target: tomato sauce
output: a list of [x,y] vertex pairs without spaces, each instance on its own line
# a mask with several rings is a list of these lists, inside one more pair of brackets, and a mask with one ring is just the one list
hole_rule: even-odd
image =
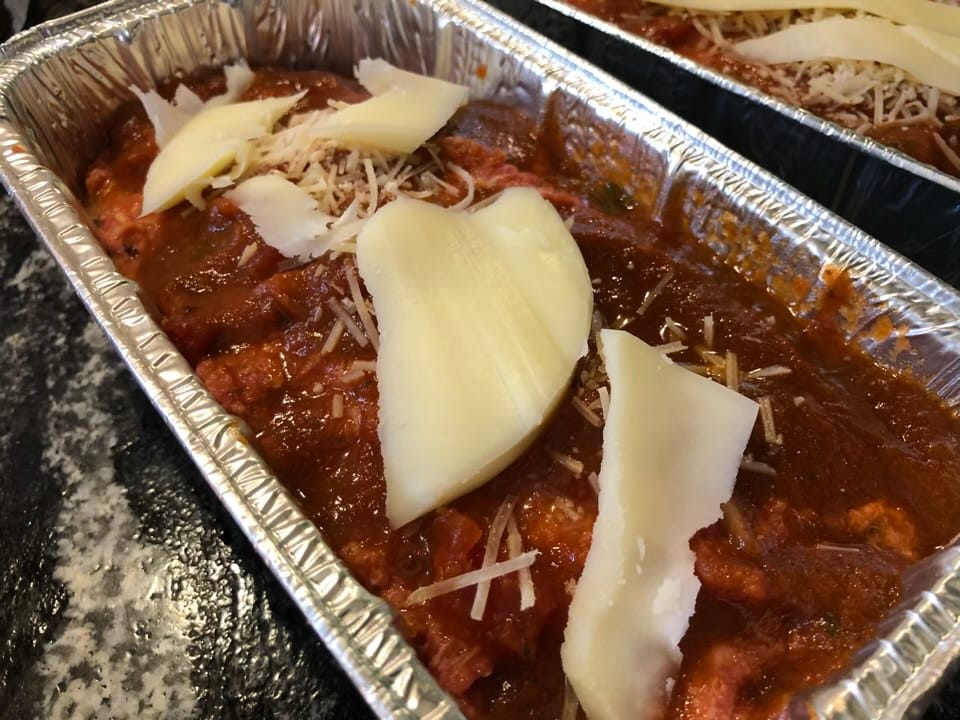
[[[517,183],[537,186],[564,216],[574,215],[573,231],[594,281],[596,307],[607,325],[625,328],[650,343],[659,343],[666,316],[684,328],[692,345],[702,342],[703,317],[714,315],[716,349],[736,352],[742,371],[779,365],[791,368],[787,375],[741,381],[745,395],[770,396],[782,445],[768,444],[758,423],[747,451],[774,474],[742,469],[722,519],[690,539],[702,588],[682,649],[683,657],[668,717],[765,718],[779,714],[793,692],[822,680],[876,633],[877,624],[899,601],[901,571],[949,540],[960,527],[960,425],[944,407],[913,383],[883,371],[843,343],[830,318],[843,298],[841,273],[820,320],[801,325],[768,291],[745,280],[686,231],[680,207],[668,207],[660,223],[631,208],[603,178],[571,178],[558,170],[570,164],[551,118],[541,121],[514,108],[479,101],[464,108],[435,139],[440,156],[472,172],[480,198]],[[436,677],[473,718],[558,718],[564,690],[559,651],[570,598],[587,553],[598,501],[587,476],[600,469],[602,432],[565,401],[531,449],[488,485],[394,532],[384,517],[384,486],[377,432],[377,386],[373,374],[348,383],[341,379],[354,360],[374,360],[374,351],[345,334],[332,352],[320,352],[336,318],[325,307],[327,300],[347,296],[347,254],[294,267],[261,241],[249,218],[221,196],[201,211],[178,208],[138,218],[146,171],[157,151],[151,125],[138,105],[119,111],[107,146],[88,171],[86,205],[94,227],[120,270],[141,285],[156,317],[222,405],[250,425],[256,447],[358,579],[396,608],[396,622]],[[507,495],[514,495],[524,548],[542,552],[532,569],[537,604],[521,614],[516,575],[495,580],[482,622],[469,619],[473,590],[462,590],[407,609],[403,603],[411,590],[479,567],[491,519]],[[364,95],[353,83],[327,73],[259,71],[247,98],[310,90],[297,109],[325,107],[328,99],[357,100]],[[669,270],[674,276],[641,316],[636,313],[646,294]],[[190,81],[204,97],[223,89],[218,77]],[[578,477],[554,458],[559,454],[577,458],[584,466]],[[673,356],[680,363],[702,363],[692,349]],[[595,347],[581,369],[597,365]],[[459,187],[463,182],[451,173],[443,179]],[[598,399],[591,388],[583,401]]]

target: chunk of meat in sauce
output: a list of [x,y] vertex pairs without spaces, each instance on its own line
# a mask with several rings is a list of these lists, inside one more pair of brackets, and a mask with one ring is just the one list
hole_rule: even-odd
[[725,601],[749,606],[762,607],[768,596],[768,581],[762,567],[748,557],[744,556],[736,550],[725,535],[717,529],[711,529],[697,534],[691,542],[691,547],[695,554],[695,572],[707,592]]
[[[841,667],[846,655],[842,648],[856,647],[870,640],[870,627],[884,616],[897,601],[902,561],[867,548],[833,549],[785,547],[767,557],[761,568],[766,584],[766,595],[760,603],[750,596],[741,605],[734,589],[725,585],[720,593],[706,581],[690,629],[681,644],[684,660],[673,703],[673,715],[683,718],[771,718],[779,715],[794,689]],[[700,624],[707,613],[726,620],[706,628]],[[756,620],[749,620],[755,607],[763,610]],[[720,601],[734,605],[725,607],[715,605]],[[816,665],[815,676],[809,672]]]
[[540,191],[541,195],[559,208],[575,208],[582,204],[581,199],[576,195],[558,188],[552,183],[533,173],[522,170],[508,162],[506,153],[468,138],[458,137],[445,137],[440,140],[440,145],[446,157],[469,172],[474,178],[477,188],[491,194],[512,187],[533,187]]
[[530,545],[548,557],[556,567],[560,568],[572,579],[578,578],[584,566],[592,537],[592,530],[596,517],[596,509],[585,508],[564,495],[555,495],[539,489],[525,502],[520,515],[520,524]]
[[677,695],[684,698],[683,706],[676,710],[684,718],[729,718],[740,717],[740,694],[749,680],[762,675],[763,669],[768,660],[783,653],[779,647],[765,642],[730,641],[714,646],[700,656],[689,669],[683,693]]
[[877,500],[851,510],[847,515],[847,527],[853,534],[862,535],[867,543],[881,549],[890,551],[910,560],[917,559],[916,544],[916,531],[913,524],[901,509],[891,506],[889,502],[882,500]]

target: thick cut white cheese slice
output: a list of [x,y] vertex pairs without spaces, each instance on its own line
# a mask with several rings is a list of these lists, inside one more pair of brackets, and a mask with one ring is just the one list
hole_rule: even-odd
[[134,86],[130,88],[140,100],[155,130],[155,138],[157,145],[161,148],[194,116],[206,108],[218,107],[235,101],[251,84],[254,77],[253,73],[244,62],[224,67],[227,88],[225,93],[214,97],[205,102],[184,84],[179,85],[176,91],[173,103],[167,101],[154,90],[143,92]]
[[834,17],[809,23],[798,24],[770,35],[737,43],[733,47],[738,54],[750,60],[771,64],[797,62],[828,58],[875,61],[897,67],[909,73],[921,82],[955,94],[960,94],[960,39],[918,27],[897,25],[883,19]]
[[400,198],[379,210],[366,224],[357,239],[357,266],[375,304],[380,334],[377,374],[379,386],[379,428],[387,489],[386,512],[395,528],[472,490],[493,477],[527,448],[564,394],[577,362],[586,350],[593,308],[591,283],[580,251],[556,210],[532,188],[507,189],[495,203],[472,213],[447,209],[419,201]]
[[861,11],[900,23],[917,26],[960,38],[960,8],[948,4],[926,0],[652,0],[660,5],[710,12],[765,11],[783,11],[818,8]]
[[341,109],[331,114],[317,130],[318,136],[340,141],[348,145],[367,147],[389,152],[404,154],[413,152],[443,127],[456,110],[468,100],[468,87],[400,70],[379,59],[364,59],[359,62],[356,74],[358,80],[374,97]]
[[161,150],[149,168],[144,189],[142,214],[168,209],[184,199],[196,200],[217,174],[235,164],[238,175],[245,164],[249,140],[259,137],[269,132],[278,119],[288,112],[304,94],[229,104],[204,110],[190,119]]
[[250,216],[265,243],[275,248],[288,258],[297,257],[305,259],[317,257],[330,248],[321,240],[330,226],[336,219],[317,210],[318,202],[302,189],[285,179],[275,175],[264,175],[250,178],[225,194],[227,198]]
[[602,330],[602,352],[610,382],[610,403],[603,434],[603,456],[599,479],[599,511],[586,564],[572,600],[561,655],[564,670],[590,720],[641,720],[661,715],[666,698],[665,681],[679,661],[678,643],[686,630],[699,587],[688,539],[720,516],[722,503],[731,495],[739,465],[759,408],[756,403],[714,382],[683,369],[634,336],[623,331]]

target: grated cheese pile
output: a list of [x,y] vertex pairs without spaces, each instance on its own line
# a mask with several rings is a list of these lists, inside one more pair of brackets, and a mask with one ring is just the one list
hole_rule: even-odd
[[[751,64],[750,72],[764,85],[765,90],[791,104],[805,108],[831,121],[860,133],[889,126],[898,127],[924,123],[940,129],[944,123],[960,118],[960,106],[956,95],[919,82],[903,70],[893,66],[870,61],[820,59],[776,65]],[[765,37],[789,28],[835,16],[864,17],[863,13],[822,9],[713,13],[663,6],[649,1],[625,19],[643,21],[666,15],[690,18],[694,27],[702,38],[702,49],[721,63],[722,57],[732,55],[733,43]],[[955,136],[945,137],[935,132],[934,141],[960,173],[960,150]],[[943,4],[958,5],[957,0],[942,0]]]
[[[424,200],[458,200],[472,194],[472,177],[461,168],[445,163],[431,145],[411,154],[398,155],[380,150],[344,146],[341,142],[324,138],[318,135],[320,129],[342,103],[332,103],[332,108],[296,114],[290,117],[285,127],[254,141],[247,176],[273,172],[280,174],[306,192],[317,201],[319,211],[329,215],[364,219],[370,217],[377,208],[400,197]],[[464,178],[465,192],[440,178],[449,172]]]
[[[302,93],[285,98],[235,102],[254,78],[245,65],[227,67],[228,93],[204,103],[183,84],[177,89],[173,103],[165,100],[154,91],[145,93],[133,88],[155,128],[161,150],[151,167],[144,193],[144,213],[163,210],[185,199],[201,210],[211,198],[224,193],[252,217],[264,241],[290,258],[313,259],[331,250],[353,252],[357,234],[380,206],[401,197],[433,201],[461,210],[474,203],[474,178],[462,168],[442,160],[437,150],[426,142],[468,96],[465,87],[399,70],[380,60],[361,60],[356,73],[373,97],[355,104],[331,101],[326,108],[283,116],[303,97]],[[386,102],[396,115],[381,126],[373,116]],[[372,322],[361,313],[360,318],[375,347],[378,339],[370,330]],[[239,263],[246,264],[257,249],[247,247]],[[382,131],[383,144],[370,139]],[[403,139],[389,135],[400,127]]]

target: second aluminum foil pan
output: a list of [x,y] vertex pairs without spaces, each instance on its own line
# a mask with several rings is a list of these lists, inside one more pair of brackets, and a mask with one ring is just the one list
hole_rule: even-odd
[[[953,407],[960,405],[960,294],[641,95],[490,8],[473,0],[160,0],[123,0],[22,33],[0,48],[0,179],[222,502],[381,718],[461,718],[460,712],[426,672],[393,625],[390,610],[353,578],[243,436],[239,421],[223,411],[148,312],[134,283],[119,274],[89,229],[79,203],[83,170],[104,141],[103,125],[118,106],[131,99],[130,84],[148,87],[171,76],[246,58],[254,64],[328,68],[347,73],[361,57],[380,56],[402,67],[470,85],[472,96],[505,99],[543,110],[549,100],[566,117],[565,141],[573,156],[590,172],[621,185],[654,216],[669,202],[681,202],[693,233],[731,264],[759,269],[757,277],[799,317],[813,313],[827,276],[847,270],[862,301],[840,324],[847,336],[882,364],[925,378],[929,389]],[[960,634],[960,548],[950,547],[921,564],[905,587],[905,603],[844,675],[795,699],[790,713],[840,719],[901,717],[906,710],[919,707],[960,652],[953,639]],[[882,340],[867,330],[880,317],[904,332]]]
[[720,140],[724,144],[767,169],[812,198],[952,284],[960,285],[960,179],[917,161],[904,154],[789,104],[558,0],[491,0],[492,4],[607,71]]

